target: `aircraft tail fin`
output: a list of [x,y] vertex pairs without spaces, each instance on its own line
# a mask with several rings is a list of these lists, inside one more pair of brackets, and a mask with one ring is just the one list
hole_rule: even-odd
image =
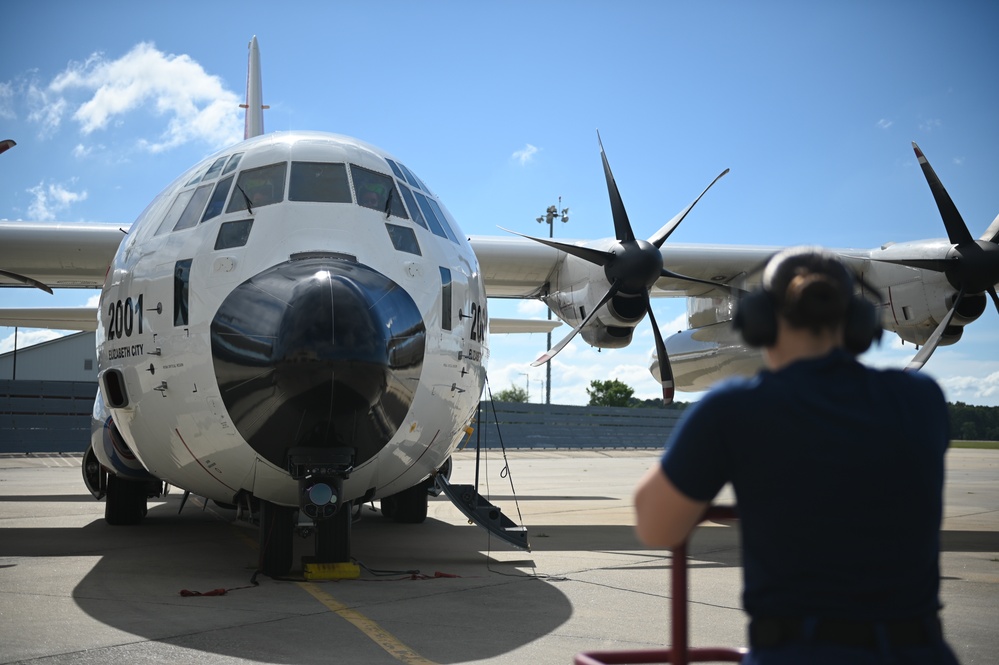
[[262,88],[259,50],[256,36],[254,35],[249,43],[248,67],[245,104],[240,105],[245,111],[244,140],[264,134],[263,121],[263,110],[270,108],[262,104]]

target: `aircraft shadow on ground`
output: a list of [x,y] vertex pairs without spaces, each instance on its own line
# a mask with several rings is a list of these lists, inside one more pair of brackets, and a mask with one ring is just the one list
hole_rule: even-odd
[[[256,530],[231,524],[232,511],[200,510],[190,504],[178,515],[179,498],[170,496],[165,503],[152,506],[145,521],[132,527],[110,527],[100,518],[80,528],[6,528],[0,544],[0,557],[99,556],[99,560],[72,591],[73,599],[84,612],[103,624],[162,644],[260,662],[289,663],[329,663],[349,643],[354,654],[372,649],[363,662],[393,662],[386,652],[292,581],[276,581],[259,575],[259,586],[249,585],[256,566]],[[523,572],[513,564],[492,560],[481,550],[479,534],[431,518],[421,525],[399,525],[377,514],[356,523],[352,540],[354,557],[370,569],[398,572],[379,579],[364,571],[360,580],[315,584],[340,603],[365,615],[424,657],[443,664],[484,659],[512,651],[557,629],[572,616],[571,602],[554,585]],[[231,589],[225,596],[182,597],[182,588],[203,592],[218,588]],[[296,554],[311,554],[311,538],[296,543]],[[413,580],[401,571],[418,570],[432,579]],[[30,562],[4,561],[13,567],[30,566]],[[434,578],[437,571],[456,576]]]

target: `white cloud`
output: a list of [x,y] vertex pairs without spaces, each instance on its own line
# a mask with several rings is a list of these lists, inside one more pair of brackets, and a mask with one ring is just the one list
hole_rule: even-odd
[[512,154],[512,158],[520,163],[521,167],[534,160],[534,155],[540,150],[535,146],[528,143],[524,148],[516,151]]
[[542,301],[534,299],[518,300],[517,302],[516,309],[519,315],[534,316],[545,313],[548,308]]
[[27,88],[26,96],[29,109],[28,120],[40,125],[39,135],[43,138],[54,134],[61,127],[62,118],[68,107],[68,102],[60,97],[53,98],[46,90],[31,82]]
[[217,76],[210,75],[187,55],[164,54],[151,43],[140,43],[118,60],[107,60],[103,54],[94,54],[82,63],[74,62],[52,80],[47,89],[36,94],[36,108],[31,118],[50,128],[57,127],[61,118],[70,111],[66,98],[82,91],[90,98],[72,104],[72,118],[78,123],[83,134],[88,135],[124,121],[129,113],[144,110],[167,119],[166,129],[158,136],[140,140],[139,146],[151,152],[160,152],[188,142],[199,141],[214,147],[228,145],[242,139],[242,122],[238,96],[225,88]]
[[28,207],[27,213],[29,218],[36,221],[51,221],[56,219],[59,214],[69,209],[72,204],[87,199],[87,191],[74,192],[59,184],[51,183],[47,185],[42,182],[26,191],[32,196],[32,200]]
[[9,83],[4,83],[0,82],[0,119],[13,120],[17,117],[13,107],[14,91],[13,85]]
[[[28,330],[22,329],[16,332],[17,338],[17,347],[19,350],[40,343],[63,336],[66,333],[44,329],[32,329]],[[14,349],[14,341],[15,334],[12,333],[0,341],[0,353],[7,353]]]
[[877,126],[882,129],[888,129],[893,125],[893,121],[883,118],[877,122]]
[[929,132],[942,126],[942,121],[939,119],[928,119],[920,122],[919,127],[920,131]]
[[993,372],[985,377],[971,376],[958,376],[940,379],[939,382],[947,394],[949,401],[960,401],[973,403],[979,403],[988,398],[999,395],[999,372]]

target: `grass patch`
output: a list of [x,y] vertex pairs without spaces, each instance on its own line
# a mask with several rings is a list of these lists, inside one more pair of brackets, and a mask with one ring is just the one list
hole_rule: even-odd
[[975,449],[996,450],[999,450],[999,441],[975,441],[953,440],[949,443],[952,448]]

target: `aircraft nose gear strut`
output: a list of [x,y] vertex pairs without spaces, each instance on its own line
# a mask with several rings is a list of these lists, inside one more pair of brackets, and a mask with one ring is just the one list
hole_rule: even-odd
[[359,577],[360,567],[350,561],[351,501],[343,500],[343,483],[354,469],[354,449],[345,447],[323,448],[309,448],[300,447],[290,449],[288,455],[288,469],[293,478],[299,482],[299,510],[301,515],[311,519],[314,523],[315,549],[313,557],[303,557],[303,570],[306,579],[339,579]]

